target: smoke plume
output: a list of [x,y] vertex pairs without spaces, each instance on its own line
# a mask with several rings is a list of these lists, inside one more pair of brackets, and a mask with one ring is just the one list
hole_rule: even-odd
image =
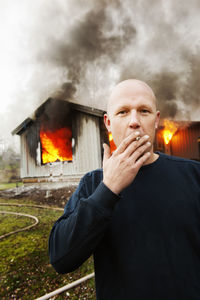
[[[193,0],[189,3],[185,1],[181,5],[172,1],[165,2],[156,0],[148,1],[119,1],[103,1],[99,3],[87,5],[84,12],[80,13],[81,7],[85,2],[80,0],[73,17],[77,20],[69,24],[63,23],[62,32],[58,39],[57,35],[46,36],[46,46],[37,54],[41,65],[47,58],[52,67],[65,69],[65,77],[61,83],[58,94],[61,99],[75,99],[86,104],[105,109],[106,99],[112,86],[121,80],[129,78],[138,78],[145,81],[151,85],[157,97],[162,116],[170,118],[190,118],[191,113],[198,106],[200,87],[198,83],[200,76],[200,66],[198,34],[196,27],[200,23],[196,11],[199,2]],[[57,10],[57,18],[64,19],[65,12]],[[74,4],[71,2],[69,9]]]
[[[162,117],[180,120],[199,120],[200,70],[200,34],[199,1],[195,0],[187,1],[134,0],[97,1],[87,0],[68,1],[60,0],[55,2],[35,0],[30,7],[22,0],[21,11],[24,5],[25,17],[20,24],[24,39],[20,46],[20,64],[23,68],[23,75],[17,79],[17,93],[12,99],[16,99],[12,104],[6,120],[17,120],[15,125],[19,125],[19,117],[23,120],[43,102],[50,97],[63,100],[70,100],[101,109],[106,109],[106,103],[110,92],[115,84],[124,79],[135,78],[145,81],[154,89],[157,98]],[[29,67],[27,75],[25,66]],[[3,124],[2,128],[9,127]]]
[[[39,53],[38,58],[42,63],[48,58],[49,63],[51,63],[53,67],[61,67],[66,69],[67,74],[66,78],[67,82],[64,82],[58,92],[59,97],[67,99],[73,98],[74,94],[71,94],[71,90],[75,91],[86,82],[85,86],[94,84],[94,74],[98,68],[102,70],[115,63],[117,66],[120,53],[122,53],[124,46],[133,41],[136,35],[136,30],[131,22],[131,18],[125,15],[116,27],[116,21],[113,16],[113,12],[120,12],[122,7],[119,1],[111,2],[105,1],[88,10],[76,22],[73,26],[64,28],[62,37],[59,39],[53,37],[49,39],[45,49]],[[93,73],[87,74],[91,67],[93,68]],[[96,80],[98,81],[98,75]]]
[[66,101],[57,100],[52,98],[50,98],[36,110],[34,116],[34,122],[29,123],[29,128],[26,132],[26,139],[30,154],[35,160],[36,156],[36,150],[38,146],[38,142],[40,141],[40,133],[41,129],[45,131],[53,131],[67,126],[71,127],[71,121],[73,117],[73,112],[70,108],[69,103]]

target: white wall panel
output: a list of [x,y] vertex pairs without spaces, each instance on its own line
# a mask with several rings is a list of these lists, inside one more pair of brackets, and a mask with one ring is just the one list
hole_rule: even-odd
[[21,136],[21,178],[32,177],[59,177],[72,175],[81,175],[87,172],[97,168],[101,168],[101,151],[100,138],[99,117],[94,116],[81,112],[77,112],[74,116],[73,123],[75,143],[73,158],[73,162],[57,162],[49,164],[42,165],[38,165],[34,158],[31,157],[29,151],[28,146],[26,142],[26,131]]

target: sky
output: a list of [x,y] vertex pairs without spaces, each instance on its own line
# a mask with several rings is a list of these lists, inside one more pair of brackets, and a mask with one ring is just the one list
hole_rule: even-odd
[[129,0],[102,1],[82,0],[0,0],[0,34],[1,38],[0,61],[0,80],[1,84],[0,113],[1,124],[0,129],[0,140],[4,137],[12,146],[19,147],[18,139],[10,134],[13,129],[34,112],[35,109],[51,95],[60,95],[66,99],[69,95],[69,89],[74,101],[99,108],[106,109],[106,100],[113,86],[121,80],[132,77],[144,80],[152,86],[159,99],[163,116],[174,119],[200,120],[200,104],[198,96],[200,92],[199,82],[200,78],[200,34],[199,1],[195,0],[188,1],[140,0],[133,1]]
[[37,52],[39,40],[42,39],[42,30],[40,31],[40,27],[45,26],[45,31],[47,31],[47,25],[43,21],[43,15],[48,7],[48,3],[53,1],[27,0],[0,0],[0,34],[1,38],[0,59],[0,80],[1,84],[0,115],[1,120],[0,133],[0,138],[6,139],[6,144],[10,144],[19,150],[19,138],[11,135],[11,131],[17,126],[34,111],[40,103],[44,101],[48,94],[54,70],[49,70],[50,77],[45,80],[44,72],[48,70],[48,65],[44,63],[40,63],[37,58],[38,52]]

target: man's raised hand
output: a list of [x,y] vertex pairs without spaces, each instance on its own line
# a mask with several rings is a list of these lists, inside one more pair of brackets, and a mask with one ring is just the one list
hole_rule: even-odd
[[146,135],[142,137],[137,141],[136,137],[140,136],[138,132],[134,132],[127,137],[122,141],[117,149],[111,154],[110,148],[107,144],[103,144],[104,149],[103,166],[103,182],[110,190],[116,194],[118,194],[125,188],[133,181],[142,165],[143,165],[150,156],[150,152],[147,152],[151,145],[148,140],[149,136]]

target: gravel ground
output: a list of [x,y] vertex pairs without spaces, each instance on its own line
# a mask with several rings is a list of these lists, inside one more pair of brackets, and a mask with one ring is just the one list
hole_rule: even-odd
[[38,188],[34,186],[24,186],[12,189],[0,191],[0,197],[3,198],[13,199],[28,198],[31,200],[33,200],[36,204],[41,205],[46,205],[63,208],[76,188],[75,184],[74,186],[69,186],[65,188],[53,189],[44,189]]

